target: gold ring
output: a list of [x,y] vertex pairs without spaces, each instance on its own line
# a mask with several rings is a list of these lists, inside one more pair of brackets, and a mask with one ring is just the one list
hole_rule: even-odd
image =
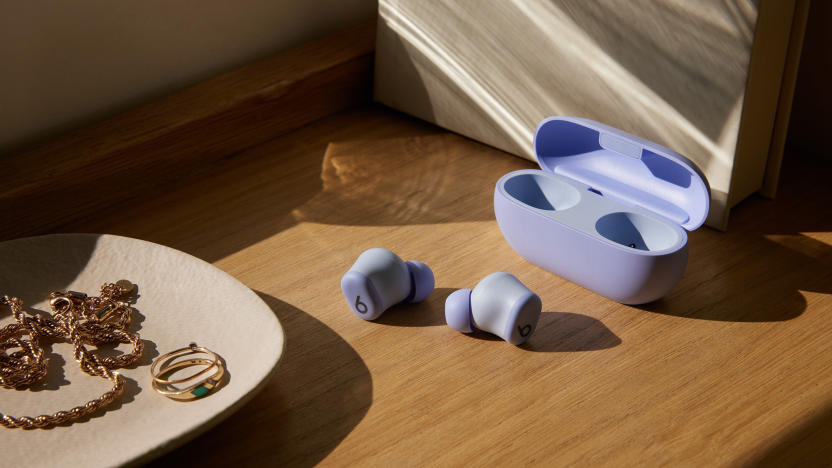
[[[206,395],[218,385],[225,373],[223,366],[218,355],[206,348],[199,346],[195,343],[191,343],[188,347],[178,349],[158,357],[152,364],[150,370],[153,388],[156,392],[176,400],[192,400]],[[205,367],[198,372],[185,378],[170,380],[162,378],[175,370],[200,365]],[[211,359],[199,358],[193,358],[182,360],[176,359],[195,354],[207,355]],[[177,384],[186,384],[178,387]]]

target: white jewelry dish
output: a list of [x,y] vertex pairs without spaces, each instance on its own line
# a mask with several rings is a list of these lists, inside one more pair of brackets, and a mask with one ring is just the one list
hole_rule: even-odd
[[[134,306],[137,311],[131,331],[137,331],[145,342],[144,356],[137,367],[118,370],[127,380],[125,393],[120,400],[88,420],[46,430],[3,430],[1,447],[7,460],[14,460],[15,466],[112,466],[145,462],[186,442],[227,417],[255,394],[272,374],[284,349],[284,333],[273,311],[255,293],[233,277],[206,262],[174,249],[144,241],[111,235],[65,234],[19,239],[0,243],[0,294],[21,297],[25,308],[48,311],[47,296],[53,290],[73,290],[96,294],[103,283],[126,279],[137,285],[139,296]],[[46,349],[50,362],[45,385],[23,390],[0,389],[0,412],[14,416],[35,416],[68,409],[97,397],[109,389],[110,383],[103,379],[83,374],[73,357],[71,344],[55,343]],[[223,359],[228,376],[226,381],[208,395],[195,401],[178,402],[158,394],[152,389],[149,368],[154,357],[190,344],[196,342],[213,350]],[[0,327],[13,322],[11,315],[5,307],[0,312]]]

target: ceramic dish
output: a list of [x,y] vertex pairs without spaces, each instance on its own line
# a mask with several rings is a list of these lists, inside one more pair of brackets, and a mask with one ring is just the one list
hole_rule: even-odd
[[[126,279],[138,285],[137,316],[132,331],[137,331],[145,342],[145,354],[139,365],[119,371],[127,380],[125,396],[106,410],[78,423],[46,430],[3,430],[0,446],[4,461],[17,466],[112,466],[146,461],[184,443],[231,414],[260,389],[275,369],[284,347],[284,333],[274,313],[255,293],[233,277],[205,262],[180,251],[145,241],[110,235],[66,234],[19,239],[0,243],[0,294],[15,295],[24,300],[25,306],[44,311],[48,310],[46,298],[51,291],[68,289],[96,294],[102,283]],[[72,345],[56,342],[46,349],[50,360],[47,381],[33,388],[22,390],[0,389],[0,412],[14,416],[49,414],[76,406],[99,396],[109,388],[109,382],[82,373],[72,356]],[[186,345],[195,342],[216,352],[225,360],[227,380],[212,393],[198,400],[185,402],[168,399],[153,391],[148,369],[153,358]],[[13,318],[5,306],[0,311],[0,326],[11,323]]]

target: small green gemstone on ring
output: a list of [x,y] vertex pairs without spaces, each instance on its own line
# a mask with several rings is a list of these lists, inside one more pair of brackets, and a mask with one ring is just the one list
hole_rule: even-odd
[[211,389],[209,389],[204,386],[200,386],[191,391],[191,393],[197,397],[201,397],[209,393]]

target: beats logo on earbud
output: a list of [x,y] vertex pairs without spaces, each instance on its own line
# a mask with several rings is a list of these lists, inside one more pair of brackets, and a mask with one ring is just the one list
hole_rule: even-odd
[[526,341],[534,331],[541,313],[542,303],[539,297],[512,275],[504,272],[497,272],[487,276],[476,285],[474,289],[459,289],[447,297],[445,307],[446,322],[451,328],[464,333],[470,333],[476,329],[487,331],[500,337],[512,344],[519,345]]
[[398,303],[405,301],[414,303],[424,301],[434,289],[435,282],[433,274],[429,267],[423,263],[416,261],[404,262],[394,253],[386,249],[374,248],[362,253],[341,280],[341,286],[344,296],[355,314],[364,320],[375,320],[388,308]]

